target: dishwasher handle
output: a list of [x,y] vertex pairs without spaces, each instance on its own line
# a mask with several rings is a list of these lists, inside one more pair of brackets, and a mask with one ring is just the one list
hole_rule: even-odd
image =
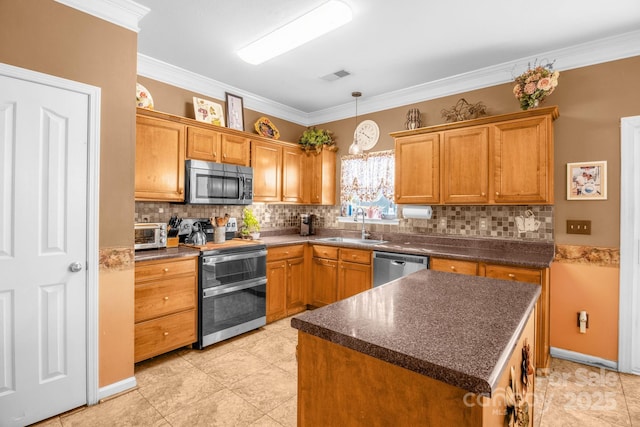
[[393,260],[392,259],[391,264],[399,266],[405,266],[406,264],[406,262],[405,261]]

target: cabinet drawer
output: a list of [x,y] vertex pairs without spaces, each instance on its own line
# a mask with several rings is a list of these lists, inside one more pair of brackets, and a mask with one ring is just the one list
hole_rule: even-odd
[[139,322],[172,313],[196,307],[196,292],[197,284],[194,276],[184,276],[171,279],[161,280],[135,285],[135,322]]
[[304,245],[297,245],[293,246],[288,246],[272,248],[269,248],[267,252],[267,262],[295,258],[299,258],[304,256]]
[[477,275],[478,271],[478,262],[456,260],[437,258],[430,258],[430,269],[438,271],[446,272],[450,272],[469,275]]
[[313,257],[322,258],[333,259],[338,260],[338,254],[339,248],[330,246],[317,245],[313,245]]
[[186,274],[194,274],[197,270],[197,257],[172,260],[162,260],[136,263],[135,268],[135,281],[150,280],[174,276]]
[[157,319],[139,323],[135,325],[135,340],[134,361],[138,362],[159,354],[164,353],[177,348],[191,344],[197,340],[196,335],[196,309],[165,316]]
[[488,277],[506,280],[511,280],[529,283],[541,284],[541,270],[507,266],[491,265],[486,265],[486,269],[485,276]]
[[371,265],[371,251],[346,248],[340,248],[340,260],[345,261],[356,263]]

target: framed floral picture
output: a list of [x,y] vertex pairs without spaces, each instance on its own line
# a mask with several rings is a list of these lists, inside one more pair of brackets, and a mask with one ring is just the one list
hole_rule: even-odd
[[227,127],[238,130],[244,131],[244,121],[243,102],[243,98],[226,92],[227,119]]
[[198,121],[225,127],[225,120],[223,112],[223,108],[220,104],[197,97],[193,97],[193,101],[195,118]]
[[592,161],[594,162],[567,163],[567,200],[607,200],[607,161]]

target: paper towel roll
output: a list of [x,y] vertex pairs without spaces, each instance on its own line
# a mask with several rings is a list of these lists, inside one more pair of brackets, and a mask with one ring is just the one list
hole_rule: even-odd
[[423,219],[431,219],[432,215],[432,210],[431,206],[404,206],[402,210],[404,218]]

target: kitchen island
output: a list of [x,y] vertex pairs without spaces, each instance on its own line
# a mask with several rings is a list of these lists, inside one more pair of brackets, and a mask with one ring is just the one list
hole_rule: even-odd
[[[292,326],[299,330],[298,349],[298,426],[331,425],[349,426],[424,425],[503,425],[505,417],[505,388],[510,382],[510,368],[514,366],[517,388],[522,392],[521,369],[524,344],[530,347],[529,354],[534,355],[534,307],[541,290],[538,285],[423,270],[416,273],[319,309],[305,313],[292,319]],[[529,406],[529,417],[533,420],[532,403],[534,375],[529,375],[526,399]]]

